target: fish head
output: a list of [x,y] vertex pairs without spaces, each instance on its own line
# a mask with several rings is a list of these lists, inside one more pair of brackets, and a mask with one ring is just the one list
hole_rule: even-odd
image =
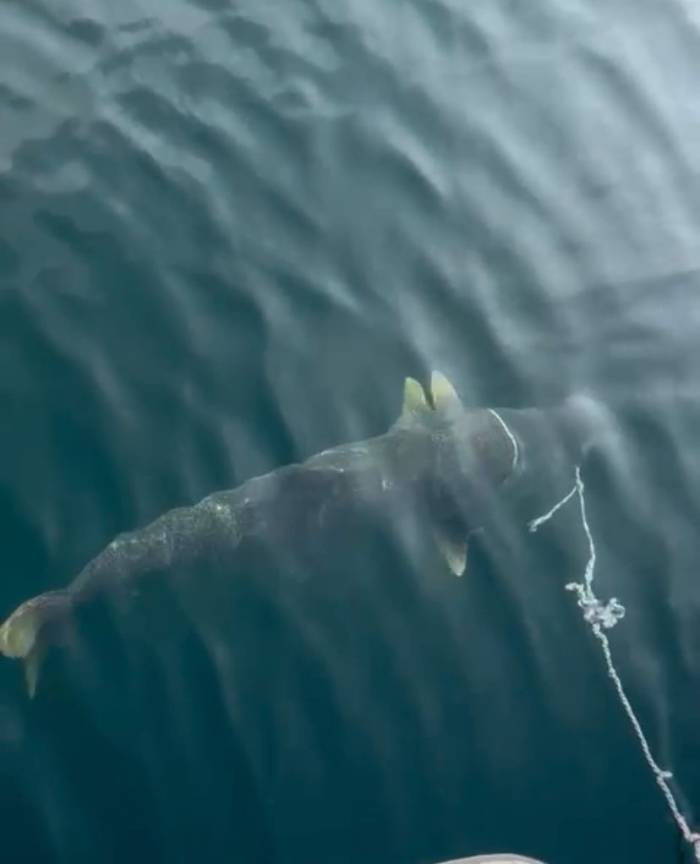
[[585,391],[570,395],[555,411],[556,424],[563,444],[573,460],[579,462],[586,458],[591,452],[609,444],[615,434],[615,425],[609,409],[606,405]]

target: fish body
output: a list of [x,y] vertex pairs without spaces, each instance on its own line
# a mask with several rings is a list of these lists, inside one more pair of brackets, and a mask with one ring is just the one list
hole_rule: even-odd
[[56,630],[76,606],[104,593],[133,591],[152,573],[187,568],[212,555],[231,556],[242,544],[259,543],[275,550],[310,540],[329,522],[337,523],[353,508],[369,517],[410,512],[429,522],[439,550],[455,576],[464,574],[467,558],[467,538],[512,486],[514,492],[536,480],[542,461],[551,463],[557,453],[569,453],[569,445],[560,446],[563,432],[580,429],[569,411],[503,411],[465,408],[450,382],[441,373],[432,373],[430,399],[417,381],[406,379],[403,408],[398,421],[383,435],[326,450],[299,464],[290,465],[252,479],[234,489],[214,493],[193,506],[170,510],[146,527],[117,537],[79,573],[68,587],[42,594],[23,602],[0,627],[0,653],[24,660],[28,692],[34,694],[41,662]]

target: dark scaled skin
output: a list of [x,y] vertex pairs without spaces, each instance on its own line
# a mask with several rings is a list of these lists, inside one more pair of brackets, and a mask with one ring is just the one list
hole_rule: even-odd
[[235,489],[212,494],[194,506],[171,510],[144,528],[118,537],[84,568],[69,588],[76,599],[135,580],[147,573],[195,563],[200,555],[211,555],[217,549],[224,556],[249,539],[271,547],[305,543],[334,518],[334,511],[345,512],[351,505],[367,513],[393,512],[421,507],[444,510],[445,516],[458,516],[459,501],[469,495],[476,496],[482,487],[496,488],[511,472],[512,446],[495,418],[485,410],[464,412],[458,423],[433,411],[404,416],[384,435],[336,447],[315,455],[302,464],[294,464],[250,480]]

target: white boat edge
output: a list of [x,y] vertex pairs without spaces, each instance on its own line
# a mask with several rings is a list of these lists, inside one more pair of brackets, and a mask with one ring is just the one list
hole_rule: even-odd
[[511,853],[499,853],[495,854],[478,855],[441,862],[438,864],[543,864],[543,862],[532,858]]

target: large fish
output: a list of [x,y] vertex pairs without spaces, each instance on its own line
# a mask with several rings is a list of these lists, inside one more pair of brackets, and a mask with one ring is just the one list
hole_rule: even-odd
[[451,571],[460,577],[466,570],[468,534],[488,521],[505,496],[516,500],[550,476],[572,477],[569,469],[589,439],[599,417],[595,403],[586,397],[574,398],[551,410],[466,409],[446,376],[436,372],[431,377],[430,399],[419,382],[406,378],[402,414],[385,435],[323,451],[303,463],[291,465],[250,480],[232,490],[216,492],[194,506],[171,510],[143,529],[120,535],[89,563],[67,588],[44,593],[22,603],[0,627],[0,653],[24,660],[27,689],[33,696],[43,656],[74,609],[104,592],[134,591],[147,574],[190,567],[213,551],[225,555],[250,540],[284,548],[318,532],[349,500],[368,514],[383,515],[419,508],[431,526],[436,544]]

